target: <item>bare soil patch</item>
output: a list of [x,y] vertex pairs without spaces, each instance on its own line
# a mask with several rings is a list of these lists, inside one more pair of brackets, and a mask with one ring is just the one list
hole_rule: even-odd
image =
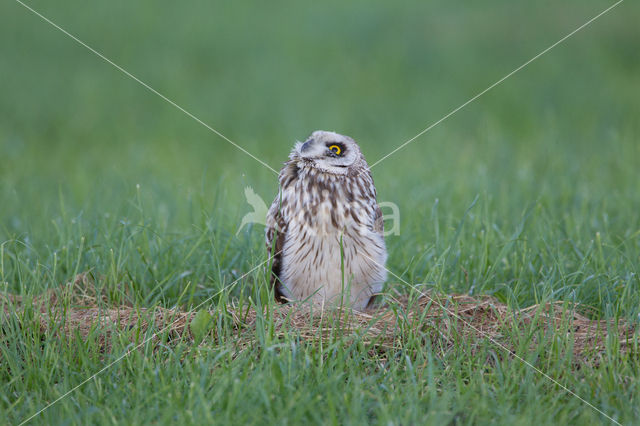
[[[625,321],[593,320],[585,316],[585,306],[560,301],[516,310],[489,296],[474,297],[457,294],[449,295],[428,294],[412,299],[405,296],[387,297],[383,303],[363,313],[344,309],[316,311],[304,305],[291,304],[279,305],[270,312],[247,306],[227,305],[224,312],[210,312],[211,322],[205,325],[204,344],[215,344],[220,328],[214,325],[222,320],[231,324],[237,346],[245,348],[255,344],[256,328],[261,327],[277,336],[293,335],[310,342],[333,339],[337,337],[359,339],[370,346],[372,351],[379,352],[401,347],[411,334],[430,340],[442,350],[452,350],[462,337],[473,352],[489,340],[505,349],[498,355],[513,354],[520,347],[536,348],[544,338],[548,349],[572,354],[575,366],[585,363],[597,364],[605,354],[607,340],[620,353],[637,355],[638,339],[636,326]],[[134,343],[148,340],[153,343],[165,339],[192,339],[203,331],[194,329],[197,312],[162,308],[143,308],[125,305],[109,307],[106,296],[96,293],[93,281],[88,274],[79,274],[73,282],[35,297],[27,304],[24,298],[10,294],[0,294],[0,304],[3,308],[3,322],[14,316],[20,319],[30,310],[43,333],[53,333],[62,338],[98,336],[101,352],[110,352],[113,333],[124,335]]]

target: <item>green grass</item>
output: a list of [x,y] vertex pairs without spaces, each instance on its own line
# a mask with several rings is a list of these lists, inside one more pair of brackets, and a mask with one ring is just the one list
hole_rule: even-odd
[[[231,287],[231,283],[266,259],[260,225],[236,233],[242,217],[249,209],[242,192],[250,184],[268,203],[278,190],[275,175],[14,2],[6,1],[0,9],[0,282],[3,290],[30,297],[69,281],[79,272],[90,271],[112,304],[192,308],[199,304],[216,311],[231,299],[254,304],[266,288],[264,273],[259,269]],[[516,308],[560,299],[592,306],[592,318],[637,321],[640,309],[640,60],[638,55],[637,2],[627,1],[373,169],[380,200],[396,202],[401,212],[400,235],[387,237],[390,270],[421,289],[492,295]],[[401,7],[387,2],[236,2],[232,4],[157,2],[37,2],[30,5],[275,168],[284,161],[294,141],[319,128],[353,135],[372,163],[611,4],[605,1],[535,2],[412,2]],[[252,347],[239,350],[228,325],[222,325],[222,338],[196,346],[186,340],[154,350],[150,344],[134,352],[33,419],[33,423],[280,423],[481,424],[608,423],[607,419],[519,361],[506,359],[488,340],[472,355],[470,342],[458,341],[453,351],[443,351],[416,331],[385,357],[370,355],[367,343],[336,332],[328,345],[307,344],[292,330],[286,339],[273,339],[267,318]],[[3,316],[0,346],[0,422],[19,423],[127,351],[127,340],[116,338],[111,353],[100,354],[95,340],[65,339],[36,330],[32,312],[20,319]],[[571,370],[571,359],[544,348],[518,350],[522,357],[622,424],[637,423],[640,416],[640,359],[619,353],[613,338],[599,364]],[[411,292],[400,280],[392,279],[387,286]]]

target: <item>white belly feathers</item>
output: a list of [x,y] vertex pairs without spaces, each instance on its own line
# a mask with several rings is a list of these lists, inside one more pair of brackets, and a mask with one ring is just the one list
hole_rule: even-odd
[[[325,201],[318,206],[317,213],[311,224],[304,216],[291,218],[283,247],[281,280],[285,297],[297,300],[311,300],[317,305],[329,305],[350,304],[356,309],[365,308],[373,294],[380,292],[386,277],[386,271],[383,266],[387,260],[383,237],[372,230],[358,225],[353,221],[336,225],[332,219],[330,201]],[[345,300],[340,299],[341,294],[345,294]]]

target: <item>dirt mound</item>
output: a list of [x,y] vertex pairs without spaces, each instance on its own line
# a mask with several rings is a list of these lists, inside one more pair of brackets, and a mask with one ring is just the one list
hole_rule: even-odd
[[[293,334],[309,342],[337,338],[356,338],[369,344],[372,350],[378,352],[403,347],[408,335],[419,335],[424,339],[428,338],[446,350],[452,348],[462,338],[474,351],[488,339],[505,350],[499,354],[515,353],[516,347],[537,347],[543,338],[549,347],[563,352],[572,351],[575,364],[588,362],[597,364],[604,351],[607,340],[616,339],[617,350],[624,353],[631,352],[636,326],[623,321],[592,320],[579,313],[582,305],[560,302],[537,305],[515,311],[491,296],[481,296],[424,294],[416,298],[387,296],[384,302],[371,310],[360,312],[342,309],[315,311],[308,306],[295,304],[278,305],[269,312],[267,307],[259,311],[250,306],[227,305],[225,309],[207,313],[160,308],[142,308],[130,306],[108,306],[106,297],[96,293],[95,286],[88,274],[81,274],[72,282],[60,288],[49,291],[28,301],[12,294],[0,294],[5,320],[10,314],[20,318],[30,309],[42,331],[80,337],[97,336],[101,351],[110,351],[113,335],[120,335],[136,343],[156,342],[162,339],[187,338],[200,340],[202,334],[207,344],[215,343],[220,328],[215,326],[216,322],[225,322],[231,325],[238,346],[245,347],[255,344],[256,327],[268,328],[276,337]],[[203,313],[206,321],[202,324]]]

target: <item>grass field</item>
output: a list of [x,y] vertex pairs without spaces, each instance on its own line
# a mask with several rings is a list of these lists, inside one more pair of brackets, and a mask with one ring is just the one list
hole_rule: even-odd
[[[229,302],[271,311],[278,308],[266,296],[267,282],[260,264],[266,259],[262,227],[254,224],[237,233],[242,216],[251,210],[243,195],[249,185],[268,203],[277,191],[276,175],[12,0],[0,5],[0,284],[2,292],[18,295],[26,302],[87,272],[102,298],[99,307],[202,309],[223,315]],[[387,237],[390,272],[388,292],[490,295],[515,310],[554,301],[576,302],[591,319],[638,324],[640,312],[640,40],[638,3],[628,0],[372,169],[380,200],[399,205],[400,234]],[[277,2],[50,2],[31,0],[29,5],[278,170],[293,144],[318,128],[353,135],[371,164],[610,5],[609,1],[529,2],[408,2],[400,6],[381,1]],[[162,344],[145,344],[32,419],[31,423],[60,424],[123,423],[538,424],[612,423],[588,403],[622,424],[640,424],[640,365],[638,332],[625,352],[613,331],[596,359],[585,363],[571,356],[572,334],[560,333],[530,344],[530,336],[510,336],[515,353],[581,397],[587,404],[484,338],[473,342],[453,334],[453,345],[445,351],[420,330],[400,330],[397,344],[383,352],[373,350],[370,341],[337,328],[326,340],[309,342],[293,325],[283,334],[275,334],[268,315],[239,341],[233,325],[222,320],[200,343],[187,337]],[[5,300],[0,338],[0,423],[19,424],[131,349],[130,334],[113,334],[110,350],[102,352],[97,331],[88,337],[61,333],[62,322],[40,330],[37,309],[20,309]],[[63,317],[71,302],[56,307]],[[132,338],[141,342],[151,332]]]

